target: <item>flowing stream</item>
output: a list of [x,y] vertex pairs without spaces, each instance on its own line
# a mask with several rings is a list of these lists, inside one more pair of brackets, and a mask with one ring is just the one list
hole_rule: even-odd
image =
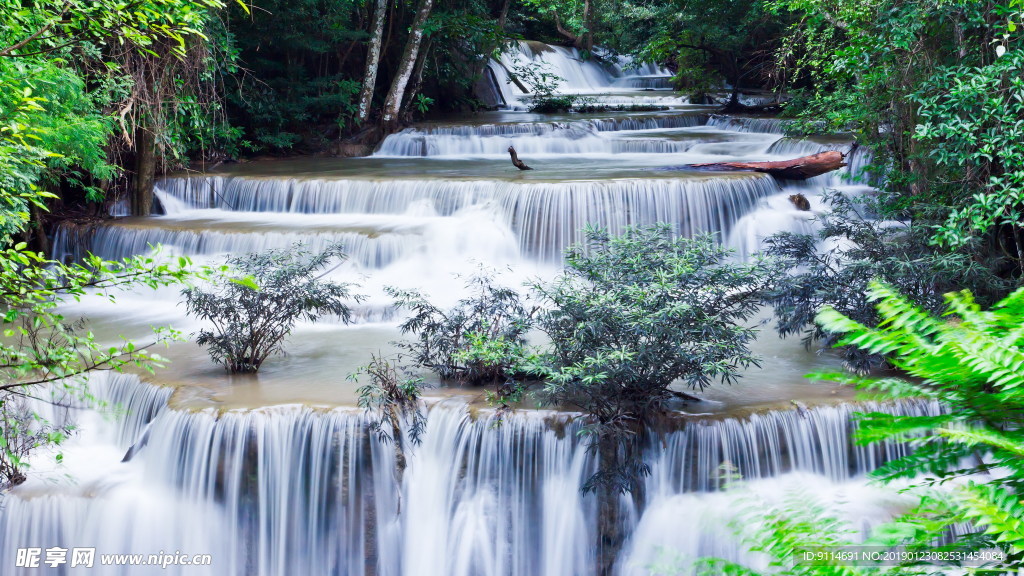
[[[489,67],[489,79],[506,110],[418,125],[388,137],[371,158],[279,160],[231,165],[207,174],[168,176],[157,184],[161,215],[60,228],[54,240],[56,258],[75,259],[90,251],[109,259],[143,253],[160,243],[166,256],[187,255],[199,262],[220,262],[226,255],[304,244],[315,249],[342,242],[350,258],[331,275],[360,284],[354,325],[330,319],[296,328],[285,357],[270,359],[258,376],[229,377],[191,343],[178,343],[161,352],[172,364],[155,376],[99,374],[88,384],[107,409],[71,407],[51,418],[77,420],[80,431],[63,447],[61,464],[49,453],[35,456],[29,482],[4,495],[0,513],[0,576],[24,574],[12,561],[20,547],[95,547],[97,574],[565,576],[594,574],[596,504],[579,486],[596,468],[595,456],[578,436],[578,413],[521,409],[499,421],[478,390],[438,387],[427,393],[428,422],[422,445],[407,446],[410,462],[401,485],[395,482],[392,448],[370,432],[345,376],[401,335],[384,286],[422,289],[443,304],[459,298],[462,276],[484,265],[512,286],[551,276],[586,223],[618,231],[629,225],[669,222],[683,235],[711,233],[746,259],[774,232],[812,230],[825,188],[862,193],[849,170],[783,186],[767,175],[665,170],[698,162],[781,159],[848,146],[843,141],[786,139],[783,121],[720,116],[667,90],[667,73],[655,67],[583,62],[573,50],[527,42]],[[623,576],[652,574],[669,560],[710,554],[751,561],[726,525],[751,494],[776,502],[792,489],[819,500],[864,529],[901,508],[902,500],[865,484],[864,474],[901,453],[899,445],[855,446],[850,439],[857,409],[922,414],[939,410],[927,402],[857,407],[844,387],[807,381],[802,374],[837,365],[830,356],[808,353],[795,341],[779,341],[767,326],[756,346],[765,366],[749,370],[741,384],[710,389],[703,401],[678,408],[678,426],[645,448],[652,469],[641,501],[622,500],[628,539],[615,568]],[[86,316],[100,338],[140,337],[150,324],[171,323],[188,334],[200,326],[185,317],[176,289],[121,295],[116,305],[84,302],[67,307],[67,314]],[[541,116],[522,111],[524,93],[506,79],[511,68],[539,60],[564,79],[560,90],[590,95],[603,104],[657,103],[667,110]],[[211,566],[99,566],[101,554],[211,554]],[[506,150],[512,144],[533,171],[512,168]],[[752,481],[745,497],[724,487],[736,476]],[[808,196],[812,211],[798,211],[787,198],[796,192]],[[39,572],[77,574],[67,566]]]

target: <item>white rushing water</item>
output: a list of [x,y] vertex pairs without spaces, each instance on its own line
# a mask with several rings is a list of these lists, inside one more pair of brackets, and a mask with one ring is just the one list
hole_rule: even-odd
[[[99,554],[211,554],[212,566],[96,566],[95,574],[475,576],[594,575],[597,505],[579,489],[599,463],[579,435],[578,415],[522,409],[502,418],[466,399],[479,391],[442,391],[430,398],[424,443],[406,447],[410,461],[401,484],[395,480],[393,449],[370,432],[343,377],[399,335],[385,285],[423,289],[443,304],[459,297],[462,276],[482,265],[497,269],[510,286],[551,275],[584,226],[593,223],[617,232],[630,225],[669,222],[682,235],[711,233],[746,259],[775,231],[812,232],[825,188],[865,192],[847,170],[803,183],[779,183],[765,174],[676,171],[679,165],[716,161],[779,159],[849,146],[841,140],[819,142],[785,137],[786,123],[775,119],[717,116],[663,89],[669,73],[651,65],[633,69],[625,59],[584,60],[572,49],[522,42],[490,66],[511,109],[523,96],[504,80],[515,66],[542,63],[565,79],[560,90],[627,102],[662,102],[673,109],[656,113],[608,113],[550,118],[507,111],[456,122],[417,125],[388,137],[372,158],[298,160],[234,165],[212,174],[164,177],[156,186],[162,215],[59,228],[53,242],[56,258],[77,259],[89,251],[110,259],[144,253],[159,243],[167,253],[215,263],[232,254],[303,245],[314,250],[342,242],[350,259],[331,276],[359,283],[368,300],[355,309],[359,327],[300,325],[293,338],[294,355],[269,361],[259,378],[233,380],[215,373],[201,352],[180,344],[166,378],[178,388],[162,388],[129,375],[100,374],[89,384],[97,398],[124,409],[113,415],[75,404],[67,416],[79,421],[80,431],[62,448],[63,462],[55,465],[55,453],[37,454],[27,483],[0,497],[0,576],[25,575],[13,562],[20,547],[92,547]],[[739,496],[724,490],[728,473],[749,480],[752,494],[773,498],[794,488],[826,502],[857,499],[866,509],[834,508],[862,528],[880,522],[903,505],[889,494],[866,486],[865,474],[902,453],[898,445],[856,446],[850,440],[857,408],[927,415],[939,407],[911,401],[893,406],[826,405],[805,410],[785,410],[792,387],[753,375],[754,389],[736,389],[702,405],[710,415],[680,414],[679,426],[644,448],[651,469],[641,503],[622,499],[627,540],[615,568],[621,576],[647,575],[668,556],[716,555],[758,563],[726,527]],[[113,337],[130,328],[169,321],[187,332],[199,326],[183,317],[177,288],[121,296],[115,311],[85,303],[68,309],[89,316]],[[764,371],[804,373],[798,342],[771,347]],[[507,163],[510,144],[534,170],[520,173]],[[811,211],[799,211],[787,197],[800,193],[809,199]],[[36,571],[75,575],[75,568]]]
[[[550,74],[557,78],[555,93],[588,94],[596,101],[607,104],[660,104],[677,105],[686,103],[686,99],[669,92],[671,72],[653,64],[635,64],[632,60],[596,49],[594,57],[586,58],[577,49],[531,41],[517,41],[503,52],[498,60],[490,60],[488,65],[497,91],[506,106],[513,109],[524,109],[523,98],[534,88],[526,84],[518,84],[511,78],[526,67]],[[637,91],[664,91],[664,95],[653,96],[631,94]]]
[[[94,546],[101,554],[180,552],[211,554],[215,563],[207,573],[276,575],[296,573],[467,576],[483,574],[526,576],[590,573],[594,564],[595,497],[582,494],[578,486],[597,466],[571,414],[521,410],[498,420],[489,410],[473,414],[462,401],[450,400],[432,404],[422,445],[408,445],[409,465],[401,485],[395,483],[392,449],[367,430],[366,416],[350,408],[322,409],[291,405],[219,413],[212,409],[195,412],[167,408],[168,390],[141,383],[133,376],[95,378],[96,395],[126,409],[129,417],[90,420],[88,433],[63,448],[68,462],[61,470],[44,471],[6,498],[0,517],[2,558],[12,558],[17,546]],[[640,574],[665,545],[691,555],[719,554],[744,560],[741,544],[721,525],[731,517],[722,466],[753,482],[755,493],[770,491],[778,498],[793,488],[827,503],[839,492],[857,493],[857,526],[879,522],[895,509],[892,495],[864,486],[863,474],[903,452],[899,445],[855,446],[851,441],[853,407],[845,406],[773,411],[742,419],[698,420],[652,443],[645,457],[652,465],[643,503],[631,515],[638,524],[620,559],[621,574]],[[911,414],[935,414],[938,405],[921,402],[895,406],[869,405],[859,409]],[[102,574],[148,573],[137,567],[103,567]],[[706,522],[720,525],[713,538],[701,532]],[[195,574],[195,568],[171,567],[167,573]],[[116,459],[134,443],[130,461]],[[4,564],[0,574],[19,574]]]

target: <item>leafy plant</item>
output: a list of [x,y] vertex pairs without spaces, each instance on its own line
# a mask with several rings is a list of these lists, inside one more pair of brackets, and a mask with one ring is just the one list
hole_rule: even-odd
[[[858,539],[848,523],[829,516],[821,505],[807,501],[805,494],[793,494],[778,507],[746,498],[733,527],[748,549],[763,554],[767,568],[757,569],[725,559],[702,559],[695,563],[676,562],[665,573],[776,575],[917,575],[945,573],[1007,574],[1017,571],[1024,561],[1024,400],[1024,330],[1024,288],[983,311],[968,291],[947,293],[945,317],[936,316],[887,285],[876,281],[870,283],[868,298],[877,305],[880,321],[875,329],[828,308],[818,316],[824,329],[843,335],[840,344],[861,347],[873,354],[884,355],[907,376],[879,379],[832,377],[857,384],[877,399],[932,398],[947,407],[940,415],[918,416],[871,413],[858,418],[858,442],[896,441],[909,444],[915,450],[880,467],[872,476],[888,484],[903,478],[913,484],[890,487],[913,496],[918,501],[910,510],[873,529],[865,541]],[[820,552],[827,556],[849,546],[871,546],[902,555],[904,562],[854,565],[840,560],[807,561],[803,551]],[[966,560],[981,551],[989,552],[974,569],[956,568],[958,556]],[[947,554],[953,562],[936,565],[934,555]],[[930,557],[915,556],[914,552],[928,552]]]
[[370,430],[376,433],[381,441],[393,443],[397,479],[399,486],[407,463],[403,441],[406,437],[413,444],[419,444],[426,426],[426,416],[420,406],[420,396],[425,385],[423,379],[410,373],[398,365],[400,358],[390,359],[373,353],[370,363],[348,376],[350,380],[358,382],[361,375],[366,375],[370,382],[357,389],[358,405],[371,415]]
[[227,260],[228,270],[221,273],[209,287],[193,286],[182,291],[188,313],[213,324],[213,330],[200,330],[196,343],[208,347],[211,358],[231,373],[256,372],[270,355],[283,352],[283,342],[298,320],[314,322],[326,314],[337,315],[345,324],[351,320],[351,312],[345,300],[361,301],[362,297],[351,293],[352,284],[324,280],[322,271],[332,260],[345,258],[340,246],[334,246],[313,255],[299,243],[288,250],[275,250],[232,257]]
[[585,483],[582,490],[597,492],[600,573],[608,573],[625,539],[619,494],[630,491],[639,500],[642,479],[650,470],[641,458],[640,439],[656,429],[656,421],[670,399],[685,395],[671,388],[675,381],[702,390],[714,380],[735,381],[741,369],[757,362],[748,346],[756,331],[745,324],[757,311],[778,270],[766,261],[742,264],[730,262],[730,251],[717,245],[711,237],[675,238],[669,225],[659,224],[647,227],[627,228],[620,236],[611,236],[605,229],[585,228],[586,243],[567,248],[565,271],[550,283],[535,283],[534,290],[545,306],[536,324],[551,340],[550,349],[533,368],[544,380],[540,397],[549,404],[578,407],[585,415],[583,432],[600,459],[598,469]]
[[28,466],[27,457],[35,450],[40,447],[59,444],[74,431],[74,426],[68,423],[50,423],[30,409],[26,399],[19,394],[5,391],[0,393],[0,446],[3,450],[0,460],[0,489],[16,486],[24,482],[27,478],[26,474]]
[[[785,336],[800,334],[808,347],[818,340],[825,347],[834,347],[839,337],[815,323],[815,316],[826,305],[864,324],[875,324],[879,318],[868,294],[868,285],[871,278],[880,278],[919,301],[929,310],[940,311],[943,305],[943,293],[962,285],[974,286],[986,300],[991,301],[1010,290],[1011,283],[995,274],[998,266],[982,261],[970,247],[953,250],[938,250],[930,244],[934,229],[911,218],[879,220],[877,202],[852,199],[839,193],[830,193],[824,199],[831,204],[831,211],[819,217],[819,227],[814,234],[781,233],[767,239],[766,254],[786,263],[789,270],[779,281],[769,300],[773,308],[779,334]],[[855,346],[845,346],[840,349],[845,365],[856,372],[865,372],[882,364],[885,357]]]
[[822,122],[831,130],[849,130],[874,153],[873,170],[879,175],[887,212],[906,213],[934,227],[934,240],[945,248],[974,250],[983,261],[999,255],[1012,261],[1013,268],[996,272],[1020,276],[1022,268],[1021,193],[1024,188],[1020,157],[1022,101],[1024,85],[1021,80],[1022,3],[1018,0],[975,2],[931,2],[911,0],[882,0],[867,4],[854,0],[775,0],[769,4],[777,14],[796,17],[779,57],[780,73],[791,78],[807,78],[809,86],[787,111],[814,122]]
[[424,95],[425,94],[417,94],[415,101],[415,106],[417,111],[420,115],[424,115],[429,111],[430,107],[434,102],[434,99]]
[[80,75],[51,62],[31,59],[24,61],[0,57],[0,83],[6,88],[0,96],[0,240],[5,240],[25,226],[35,213],[45,209],[46,201],[57,197],[49,191],[57,188],[62,179],[81,185],[95,197],[101,194],[87,184],[93,180],[112,177],[116,169],[107,162],[104,148],[113,124],[99,112]]
[[702,390],[716,380],[734,382],[740,369],[756,362],[748,347],[756,330],[743,324],[758,310],[767,288],[774,282],[775,266],[765,260],[746,264],[730,263],[730,251],[715,244],[711,237],[675,238],[669,225],[661,224],[648,227],[628,228],[619,236],[612,236],[604,229],[586,227],[586,243],[572,246],[566,252],[566,270],[551,283],[537,283],[534,288],[546,306],[538,318],[538,327],[551,338],[549,381],[544,390],[550,401],[578,406],[597,420],[590,432],[601,435],[604,428],[620,431],[634,430],[676,395],[670,386],[677,380],[687,387]]
[[25,479],[26,455],[39,446],[58,443],[71,431],[64,422],[52,423],[31,410],[26,398],[60,396],[85,401],[91,400],[84,384],[87,374],[99,370],[123,370],[131,366],[151,372],[162,365],[164,359],[150,350],[159,343],[179,338],[180,334],[168,328],[154,328],[157,339],[148,345],[139,345],[127,339],[120,344],[101,343],[82,323],[69,321],[58,310],[62,304],[89,296],[115,300],[114,291],[135,287],[156,287],[180,283],[209,272],[205,270],[193,271],[187,258],[182,258],[171,264],[158,264],[154,256],[139,256],[119,261],[106,261],[91,255],[81,264],[65,265],[28,250],[24,243],[0,251],[0,289],[3,335],[0,345],[0,418],[3,429],[0,435],[0,484],[16,484]]
[[955,196],[955,208],[939,230],[938,240],[955,248],[969,242],[976,235],[985,235],[995,231],[1008,255],[1019,262],[1024,261],[1024,232],[1020,228],[1024,213],[1024,128],[1020,121],[1024,114],[1024,50],[1010,50],[987,65],[978,67],[952,66],[938,70],[913,98],[920,106],[921,119],[914,137],[927,145],[935,162],[961,178],[964,187]]
[[886,355],[892,364],[914,380],[892,379],[865,382],[861,385],[890,397],[922,396],[935,399],[950,407],[943,415],[933,417],[868,414],[861,420],[861,439],[868,441],[891,439],[907,441],[909,432],[931,430],[927,436],[912,441],[916,451],[881,467],[874,475],[889,480],[927,475],[930,483],[941,483],[957,477],[971,479],[955,492],[959,513],[949,520],[968,518],[981,526],[985,531],[961,536],[965,540],[987,533],[991,538],[987,545],[1003,548],[1012,557],[1024,559],[1024,507],[1019,498],[1024,492],[1024,348],[1024,289],[1020,289],[984,311],[968,291],[946,294],[947,319],[936,318],[888,286],[873,281],[869,293],[883,319],[878,328],[869,328],[828,308],[818,317],[824,329],[845,335],[840,344],[862,347],[872,353]]
[[492,272],[481,270],[466,279],[465,287],[471,295],[459,300],[450,310],[444,310],[429,302],[421,292],[390,288],[388,293],[395,298],[397,307],[410,310],[413,315],[399,326],[403,334],[411,333],[416,336],[416,340],[399,342],[400,346],[409,352],[417,365],[430,369],[444,379],[452,379],[474,384],[499,383],[515,377],[521,372],[527,333],[531,328],[533,311],[526,308],[518,292],[498,284]]
[[578,95],[559,92],[559,86],[564,80],[550,70],[550,66],[544,62],[537,63],[521,64],[513,67],[512,75],[533,91],[526,99],[530,112],[545,113],[568,112],[580,105],[591,102],[588,98]]

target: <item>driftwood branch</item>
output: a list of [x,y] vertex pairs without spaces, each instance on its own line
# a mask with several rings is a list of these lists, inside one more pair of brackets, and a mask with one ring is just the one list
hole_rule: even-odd
[[528,166],[523,162],[519,159],[516,150],[511,145],[508,149],[511,159],[512,164],[520,170],[532,170],[532,168]]
[[827,151],[812,155],[784,161],[754,162],[729,162],[694,164],[683,168],[695,168],[703,170],[720,171],[750,171],[767,173],[777,178],[793,180],[805,180],[848,166],[844,161],[846,156],[838,151]]

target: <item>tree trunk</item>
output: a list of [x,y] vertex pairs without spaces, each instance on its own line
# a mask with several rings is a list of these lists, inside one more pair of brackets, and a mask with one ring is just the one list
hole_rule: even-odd
[[416,97],[420,92],[422,86],[423,72],[432,47],[430,37],[424,43],[420,51],[420,55],[415,66],[411,82],[404,98],[405,101],[401,115],[401,118],[406,121],[411,121]]
[[554,15],[556,27],[556,31],[560,34],[572,41],[577,48],[581,47],[581,39],[570,31],[564,28],[561,23],[560,18],[557,12],[554,12]]
[[498,26],[501,32],[503,33],[505,29],[508,11],[509,10],[510,0],[503,0],[498,20]]
[[376,79],[379,66],[385,19],[387,10],[387,0],[376,0],[371,26],[372,34],[368,48],[362,89],[360,95],[357,122],[360,126],[365,123],[369,117],[376,83]]
[[593,4],[595,0],[585,0],[584,9],[584,21],[585,31],[583,35],[583,48],[589,53],[593,51],[594,8]]
[[839,169],[847,165],[844,161],[845,155],[838,151],[829,151],[785,161],[757,162],[732,162],[693,164],[688,167],[708,170],[735,171],[751,171],[767,173],[777,178],[796,180],[804,180]]
[[407,460],[403,444],[403,436],[400,418],[398,412],[398,408],[393,405],[388,408],[388,416],[392,431],[392,439],[395,461],[394,478],[397,489],[396,500],[396,511],[400,516],[402,509],[402,492],[404,473],[407,467]]
[[[615,561],[625,539],[621,506],[620,501],[620,494],[610,482],[603,482],[598,486],[596,494],[598,499],[597,563],[597,576],[611,576],[613,572]],[[620,467],[619,443],[616,437],[609,435],[598,438],[598,451],[601,469],[611,469]]]
[[34,250],[50,256],[50,249],[49,240],[47,236],[44,222],[42,216],[41,210],[38,206],[32,205],[30,209],[31,217],[31,221],[29,229],[33,231],[35,241],[34,246]]
[[409,36],[399,66],[398,71],[391,85],[384,107],[382,123],[385,132],[392,132],[397,128],[404,94],[408,83],[413,73],[418,57],[424,34],[424,28],[433,6],[433,0],[419,0],[416,16],[411,27]]
[[149,130],[145,128],[138,128],[136,139],[136,152],[134,190],[132,206],[132,214],[138,216],[150,216],[153,203],[153,194],[157,160],[156,156],[155,135]]

